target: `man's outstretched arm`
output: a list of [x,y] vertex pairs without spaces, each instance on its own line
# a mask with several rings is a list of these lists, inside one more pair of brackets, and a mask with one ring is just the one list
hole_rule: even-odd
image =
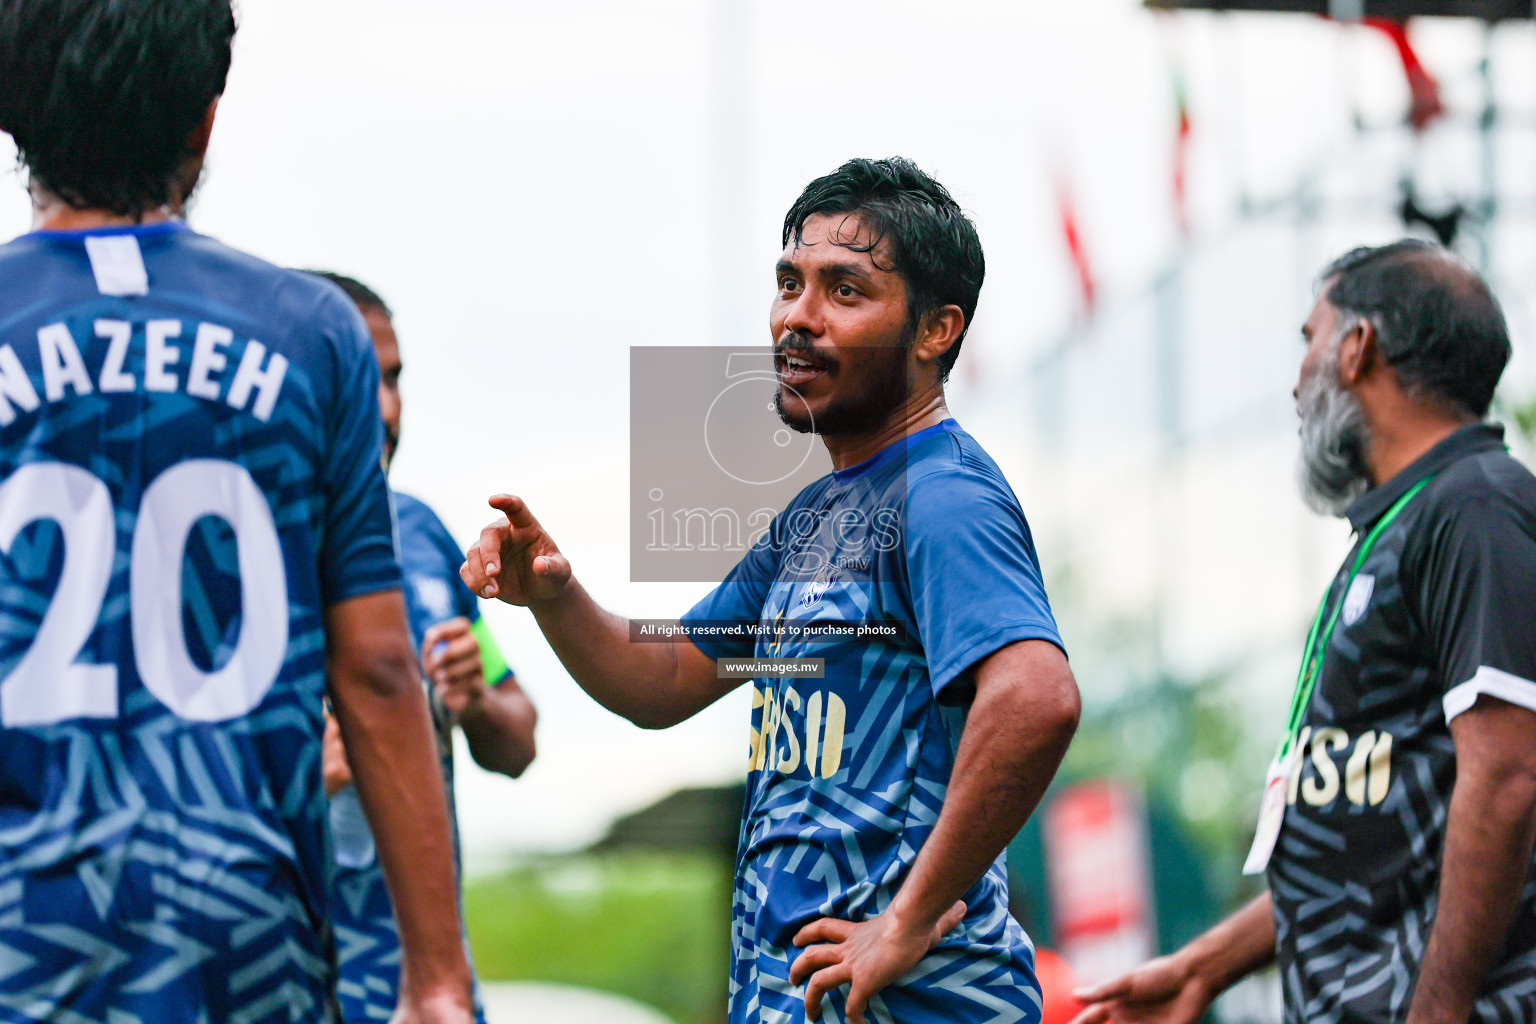
[[691,643],[638,643],[631,641],[629,620],[603,610],[572,576],[571,565],[520,498],[497,494],[489,503],[507,517],[485,528],[477,545],[470,549],[460,576],[476,595],[530,608],[544,635],[573,679],[601,705],[644,728],[665,728],[685,720],[741,684],[738,680],[718,680],[715,662]]
[[1075,732],[1080,712],[1078,690],[1064,654],[1054,643],[1027,639],[1007,645],[982,661],[975,672],[976,695],[969,711],[940,815],[888,911],[861,924],[824,918],[803,928],[794,941],[805,949],[792,966],[791,982],[808,982],[805,998],[808,1019],[819,1021],[825,994],[842,985],[850,986],[846,1009],[848,1020],[860,1024],[869,998],[912,968],[961,919],[965,906],[957,903],[1019,831],[1047,789]]
[[425,695],[417,670],[400,591],[386,591],[339,602],[326,610],[328,685],[351,772],[375,840],[401,936],[402,958],[399,1024],[468,1024],[472,1019],[470,972],[464,955],[450,830],[443,781]]
[[1201,1019],[1216,996],[1244,977],[1272,963],[1275,956],[1275,935],[1271,897],[1267,892],[1172,955],[1156,958],[1128,973],[1097,986],[1073,993],[1086,1007],[1070,1024],[1193,1024]]

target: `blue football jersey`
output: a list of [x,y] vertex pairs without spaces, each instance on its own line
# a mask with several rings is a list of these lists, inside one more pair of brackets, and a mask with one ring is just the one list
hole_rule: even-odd
[[[354,787],[347,787],[332,797],[330,813],[336,856],[334,920],[338,943],[341,975],[338,990],[345,1024],[388,1020],[395,1008],[399,984],[400,939],[376,849]],[[511,674],[483,627],[476,597],[457,575],[464,553],[431,509],[416,498],[394,491],[400,556],[405,578],[405,593],[413,637],[418,651],[429,628],[448,619],[463,617],[476,625],[488,685],[496,685]],[[445,783],[456,857],[458,844],[453,787],[454,776],[452,722],[440,702],[432,700],[432,710]],[[484,1021],[477,990],[476,1014]]]
[[[803,988],[789,983],[798,929],[822,916],[860,921],[886,910],[939,816],[964,723],[968,674],[977,662],[1011,642],[1036,638],[1060,645],[1025,518],[1005,478],[978,444],[950,419],[889,447],[868,461],[820,479],[798,495],[718,589],[687,613],[685,625],[712,629],[755,628],[758,636],[694,640],[710,657],[824,659],[824,678],[760,678],[753,681],[748,784],[735,881],[730,1019],[735,1024],[803,1021]],[[1041,995],[1033,971],[1033,946],[1008,911],[1006,868],[1001,857],[965,895],[968,915],[914,971],[872,999],[867,1017],[882,1024],[995,1024],[1040,1020]],[[842,1019],[844,989],[831,996],[836,1021]]]
[[401,586],[381,453],[377,363],[361,316],[340,291],[312,277],[272,267],[173,223],[140,228],[26,235],[0,248],[0,1021],[201,1022],[333,1021],[335,976],[320,749],[325,681],[324,609],[340,601]]

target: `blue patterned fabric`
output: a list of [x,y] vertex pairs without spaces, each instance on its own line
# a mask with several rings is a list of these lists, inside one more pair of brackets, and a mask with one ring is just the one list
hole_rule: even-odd
[[[311,277],[274,268],[172,223],[138,230],[28,235],[0,248],[0,1021],[246,1023],[335,1020],[324,796],[320,768],[326,606],[401,585],[380,454],[376,361],[361,317],[340,291]],[[121,286],[124,267],[147,278],[147,293]]]
[[[337,856],[333,913],[340,954],[341,981],[338,990],[345,1024],[388,1020],[395,1009],[399,983],[400,942],[391,904],[374,844],[354,788],[346,787],[332,798],[330,816]],[[435,514],[419,499],[394,491],[401,561],[405,576],[407,605],[413,637],[418,650],[428,628],[452,618],[463,617],[474,623],[481,619],[477,600],[457,574],[464,554]],[[452,723],[441,704],[434,699],[432,707],[457,856],[458,843],[453,786],[454,773]],[[483,1012],[476,989],[476,1013],[483,1024]],[[505,672],[500,678],[486,680],[493,686],[511,674]]]
[[[964,722],[974,664],[1009,643],[1032,638],[1062,644],[1048,604],[1027,523],[1002,473],[974,440],[951,420],[912,436],[859,465],[823,478],[797,496],[721,586],[683,617],[700,649],[712,657],[823,658],[825,677],[754,679],[748,787],[735,884],[730,1019],[735,1024],[780,1024],[804,1021],[803,990],[789,983],[796,931],[821,916],[862,921],[886,910],[939,816]],[[1001,857],[966,895],[967,917],[915,970],[871,1000],[868,1017],[883,1024],[1038,1022],[1041,999],[1033,968],[1033,946],[1007,909],[1006,867]],[[823,640],[811,633],[815,626],[899,626],[899,636]],[[767,626],[758,638],[701,639],[699,628],[729,628]],[[842,1022],[844,990],[829,997],[823,1020]]]

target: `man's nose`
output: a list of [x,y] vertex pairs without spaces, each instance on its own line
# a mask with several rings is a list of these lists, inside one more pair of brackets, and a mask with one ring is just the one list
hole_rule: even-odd
[[784,323],[785,330],[808,336],[815,336],[819,334],[820,318],[816,302],[811,292],[808,290],[795,298],[786,312]]

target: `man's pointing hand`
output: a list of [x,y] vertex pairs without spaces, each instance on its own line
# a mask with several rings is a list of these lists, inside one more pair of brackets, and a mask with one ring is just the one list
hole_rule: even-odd
[[497,598],[510,604],[524,606],[558,597],[571,577],[570,564],[521,499],[507,494],[499,494],[489,498],[489,504],[504,514],[505,519],[491,524],[484,529],[477,544],[468,550],[466,561],[460,570],[461,577],[474,593],[485,598]]

